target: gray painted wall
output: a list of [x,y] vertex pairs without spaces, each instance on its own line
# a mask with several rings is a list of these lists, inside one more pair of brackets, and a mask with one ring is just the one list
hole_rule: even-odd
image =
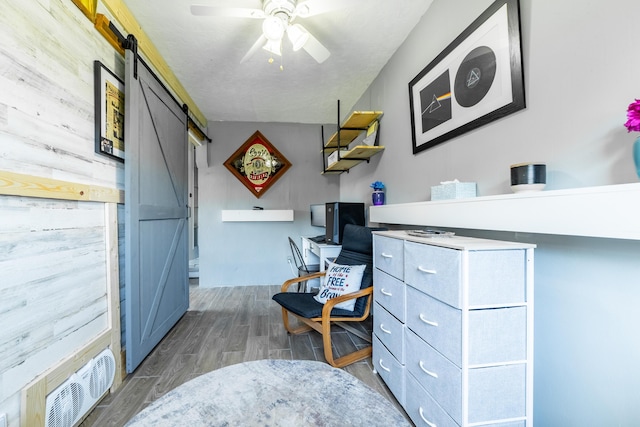
[[[419,202],[430,199],[430,186],[445,180],[477,181],[480,195],[509,193],[509,165],[525,161],[545,161],[548,166],[548,189],[568,188],[637,182],[631,155],[631,144],[638,135],[628,135],[624,126],[627,104],[640,97],[639,60],[636,34],[640,3],[635,0],[614,0],[606,3],[569,0],[560,2],[521,0],[521,12],[527,109],[414,156],[411,151],[408,82],[489,5],[492,1],[436,0],[428,13],[353,109],[382,109],[385,113],[380,130],[385,152],[367,167],[363,165],[340,177],[341,198],[366,198],[370,181],[377,179],[387,183],[387,203]],[[634,390],[640,382],[640,345],[635,328],[640,324],[640,261],[640,242],[635,241],[457,230],[459,234],[536,243],[535,290],[535,349],[534,412],[535,426],[628,426],[640,424],[640,410]]]
[[[321,175],[322,165],[320,160],[321,140],[321,126],[303,124],[257,123],[214,123],[209,126],[209,135],[214,141],[208,148],[209,167],[198,169],[199,195],[199,225],[200,287],[280,284],[293,276],[286,258],[291,255],[287,235],[299,242],[300,235],[312,236],[322,234],[324,229],[310,226],[309,204],[339,200],[338,176]],[[258,199],[225,167],[224,163],[258,129],[292,164],[290,169]],[[221,210],[251,209],[255,205],[268,209],[294,209],[294,222],[221,222]],[[333,133],[335,125],[324,130]]]
[[521,19],[527,108],[521,111],[416,155],[412,154],[409,112],[408,83],[493,1],[436,0],[416,28],[353,109],[384,109],[380,132],[385,151],[373,165],[358,167],[341,177],[341,194],[345,197],[365,197],[371,178],[383,180],[387,186],[387,204],[430,200],[430,186],[445,180],[457,179],[477,182],[480,196],[509,193],[509,168],[511,164],[529,161],[542,161],[548,164],[547,189],[569,188],[637,182],[631,154],[631,144],[638,135],[629,135],[623,125],[629,103],[640,96],[639,56],[629,53],[638,51],[635,18],[640,11],[640,4],[632,0],[615,0],[606,3],[571,0],[556,2],[521,0]]

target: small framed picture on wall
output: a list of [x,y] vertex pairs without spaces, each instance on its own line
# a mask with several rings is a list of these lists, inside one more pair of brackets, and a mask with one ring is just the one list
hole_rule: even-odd
[[124,82],[98,61],[94,61],[95,134],[95,152],[108,156],[124,162],[125,154],[124,127]]

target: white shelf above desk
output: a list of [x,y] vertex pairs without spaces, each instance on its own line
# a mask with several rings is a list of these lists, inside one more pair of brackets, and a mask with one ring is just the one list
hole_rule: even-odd
[[462,199],[384,205],[370,207],[370,222],[378,223],[504,231],[636,240],[640,240],[640,183],[626,184],[524,193],[509,194]]
[[222,210],[222,222],[290,222],[294,221],[294,210],[273,210],[269,209],[261,210],[252,210]]

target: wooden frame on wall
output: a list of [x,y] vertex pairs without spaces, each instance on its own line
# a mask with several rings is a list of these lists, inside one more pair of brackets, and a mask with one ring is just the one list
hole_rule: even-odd
[[245,143],[225,161],[224,165],[246,188],[250,190],[255,197],[260,198],[284,173],[292,164],[257,130]]
[[96,153],[105,155],[124,162],[125,154],[124,129],[124,82],[119,78],[99,61],[94,61],[94,91],[95,113],[95,149]]
[[83,13],[91,22],[95,22],[96,17],[97,5],[97,0],[71,0]]
[[416,76],[409,84],[413,154],[417,153],[524,108],[525,103],[518,0],[497,0]]

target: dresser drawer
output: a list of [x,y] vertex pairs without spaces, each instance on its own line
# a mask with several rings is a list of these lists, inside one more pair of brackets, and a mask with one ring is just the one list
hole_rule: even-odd
[[402,322],[405,322],[406,315],[405,304],[405,291],[406,287],[404,283],[397,279],[377,269],[373,271],[374,277],[373,281],[374,291],[374,300],[389,311],[392,314]]
[[390,238],[374,234],[373,239],[374,255],[373,253],[374,264],[377,268],[401,280],[404,279],[403,271],[404,267],[404,241],[399,239]]
[[[525,416],[526,364],[512,364],[468,369],[467,392],[469,423],[478,423],[519,418]],[[450,362],[407,328],[407,347],[412,350],[406,352],[406,371],[414,376],[418,382],[458,424],[462,424],[462,396],[463,388],[461,370]]]
[[456,366],[411,331],[406,328],[406,348],[412,349],[405,354],[407,372],[412,374],[418,382],[458,424],[461,424],[462,410],[462,373],[460,368]]
[[526,301],[526,250],[510,250],[476,251],[469,253],[469,274],[468,297],[470,306],[491,304],[493,305],[522,303]]
[[410,242],[405,242],[404,267],[405,283],[454,307],[461,308],[461,251],[452,249]]
[[434,426],[441,427],[460,427],[433,398],[417,381],[411,374],[407,374],[406,383],[406,394],[405,398],[406,402],[405,410],[413,422],[418,427],[430,427]]
[[480,368],[469,369],[469,391],[468,396],[469,418],[470,423],[505,419],[503,420],[525,417],[526,413],[526,364],[515,364]]
[[521,306],[519,307],[495,308],[469,311],[468,346],[468,361],[469,365],[492,364],[527,360],[527,307]]
[[[468,363],[472,365],[526,360],[526,325],[527,319],[525,306],[471,310],[468,313]],[[458,366],[462,367],[462,312],[410,287],[407,290],[407,327]]]
[[[404,407],[407,413],[413,422],[417,427],[430,427],[434,425],[438,427],[459,427],[459,424],[455,422],[433,398],[417,381],[411,374],[407,374],[405,381],[406,387],[405,398],[406,404]],[[514,421],[498,422],[487,424],[482,424],[482,427],[526,427],[526,422],[522,420]]]
[[402,323],[378,304],[374,304],[373,332],[394,356],[398,359],[401,364],[404,364],[404,324]]
[[408,286],[407,291],[407,327],[458,366],[461,367],[462,347],[462,318],[461,311]]
[[379,374],[402,407],[405,407],[405,368],[391,353],[374,334],[373,339],[373,347],[372,362],[374,370]]

